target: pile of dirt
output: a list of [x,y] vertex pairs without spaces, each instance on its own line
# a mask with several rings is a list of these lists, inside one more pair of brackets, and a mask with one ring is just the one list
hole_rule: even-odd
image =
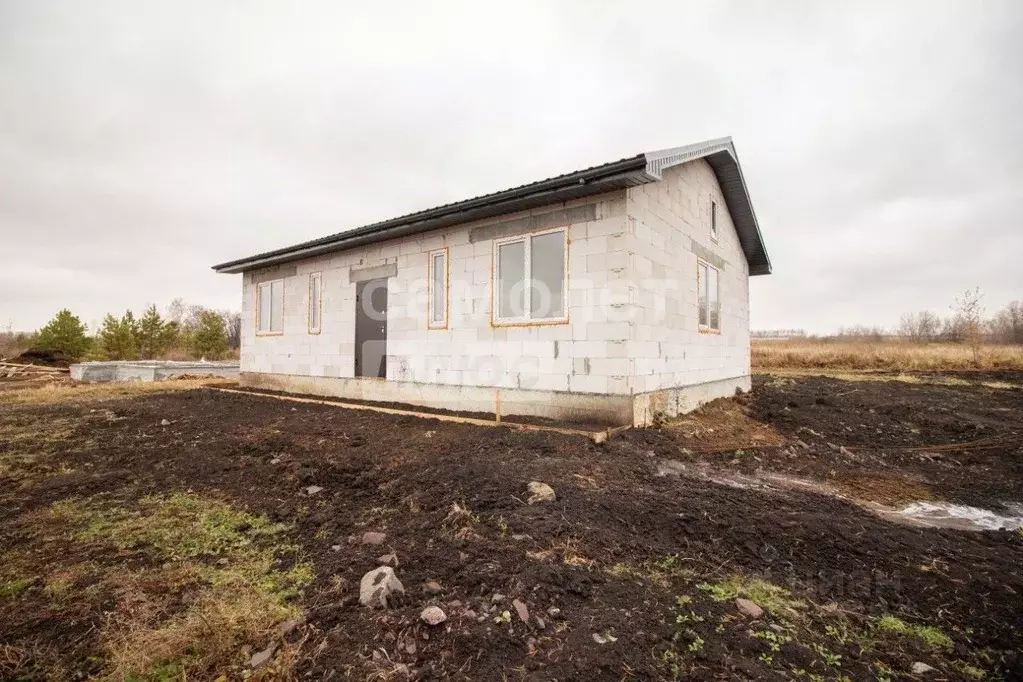
[[755,448],[785,445],[785,437],[770,426],[749,418],[749,395],[733,399],[721,399],[710,402],[696,411],[669,421],[662,426],[662,431],[670,435],[688,450],[704,453],[716,453]]
[[[305,615],[272,641],[238,641],[233,659],[166,662],[177,680],[245,676],[266,653],[268,675],[306,679],[455,680],[789,679],[797,677],[910,679],[914,663],[927,663],[949,679],[972,679],[982,671],[1008,678],[1023,673],[1023,535],[1017,532],[929,530],[892,523],[847,501],[809,491],[730,487],[705,480],[657,475],[663,459],[698,460],[714,467],[791,472],[826,482],[847,475],[918,478],[934,496],[993,501],[1022,486],[1018,394],[981,389],[807,380],[758,383],[746,406],[720,402],[670,428],[632,431],[598,446],[579,436],[489,428],[200,390],[51,405],[5,405],[0,416],[0,544],[6,553],[0,579],[0,677],[43,680],[70,669],[101,675],[125,617],[145,615],[147,627],[172,627],[195,601],[194,584],[138,581],[128,588],[97,580],[96,573],[146,560],[143,547],[103,545],[104,524],[95,524],[80,542],[46,525],[54,507],[79,499],[124,518],[143,513],[139,500],[187,491],[188,500],[213,500],[283,527],[278,571],[309,565],[311,580],[292,599]],[[359,605],[360,580],[383,563],[393,567],[406,592],[390,609],[372,609]],[[722,452],[749,429],[777,439]],[[556,498],[529,503],[531,482],[549,484]],[[936,458],[920,459],[919,444],[955,445]],[[443,610],[445,621],[431,626],[421,616],[429,606]],[[229,553],[200,557],[229,573]],[[157,591],[167,611],[152,613],[147,591]],[[1001,446],[969,450],[981,436]],[[139,670],[139,679],[158,677],[154,670]]]
[[18,357],[6,359],[6,362],[29,365],[41,366],[59,368],[67,368],[75,362],[74,359],[66,355],[63,351],[50,349],[42,349],[34,348],[23,352]]

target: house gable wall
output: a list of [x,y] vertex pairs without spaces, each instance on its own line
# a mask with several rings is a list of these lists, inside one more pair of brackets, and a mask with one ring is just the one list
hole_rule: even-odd
[[[627,189],[628,230],[632,238],[630,270],[636,283],[635,318],[627,350],[631,361],[631,388],[636,395],[679,387],[738,380],[738,387],[749,389],[750,361],[748,264],[711,165],[701,159],[665,170],[662,181]],[[702,332],[698,327],[697,263],[700,258],[720,269],[721,333]],[[718,241],[711,239],[711,201],[717,204]],[[664,410],[675,414],[674,406]]]

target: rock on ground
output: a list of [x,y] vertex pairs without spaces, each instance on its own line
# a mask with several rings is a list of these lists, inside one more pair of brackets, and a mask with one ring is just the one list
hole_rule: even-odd
[[516,599],[512,601],[512,605],[515,609],[520,620],[525,623],[529,621],[529,612],[527,607],[521,600]]
[[735,603],[739,612],[746,616],[754,619],[759,618],[763,615],[763,609],[756,603],[750,600],[742,598],[738,598]]
[[382,565],[389,565],[393,567],[398,567],[399,563],[398,559],[397,554],[392,552],[392,553],[382,555],[376,559]]
[[373,608],[387,608],[399,597],[403,595],[405,591],[402,584],[395,574],[393,568],[386,566],[382,566],[365,574],[360,583],[360,595],[359,600],[361,605]]
[[423,621],[432,626],[438,625],[447,619],[446,615],[443,610],[436,606],[429,606],[421,612],[420,617]]
[[916,675],[923,675],[932,672],[936,672],[935,668],[925,663],[921,662],[915,662],[911,668],[911,672]]
[[377,532],[365,532],[362,537],[361,542],[364,545],[379,545],[383,544],[387,537],[385,533]]
[[540,503],[553,501],[557,498],[555,492],[552,487],[545,483],[533,481],[528,484],[527,488],[530,496],[527,500],[528,504]]
[[277,649],[277,643],[271,643],[267,648],[253,655],[248,664],[254,669],[258,669],[268,663]]

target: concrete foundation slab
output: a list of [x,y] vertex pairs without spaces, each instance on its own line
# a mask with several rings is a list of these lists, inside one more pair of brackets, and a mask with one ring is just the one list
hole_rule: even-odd
[[184,376],[214,376],[235,379],[239,377],[239,362],[150,361],[104,361],[73,364],[70,369],[71,378],[76,381],[89,382],[134,381],[159,381]]
[[255,372],[241,372],[240,379],[241,386],[303,394],[316,395],[388,403],[397,403],[460,411],[499,414],[503,416],[532,416],[552,419],[564,423],[582,423],[605,426],[619,426],[631,423],[633,409],[632,397],[627,395],[607,395],[407,382],[368,378],[344,378],[316,377]]
[[316,377],[258,372],[241,372],[240,383],[243,387],[388,403],[397,403],[469,412],[492,413],[504,416],[531,416],[548,418],[567,423],[574,422],[612,426],[630,425],[640,427],[653,425],[658,416],[673,417],[690,411],[711,400],[750,390],[750,375],[635,395],[615,395],[403,382],[369,378],[346,378]]

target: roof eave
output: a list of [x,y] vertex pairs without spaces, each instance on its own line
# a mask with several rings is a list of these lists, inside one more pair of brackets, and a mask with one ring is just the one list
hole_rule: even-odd
[[377,223],[320,239],[212,266],[213,271],[226,274],[239,273],[372,243],[417,234],[439,228],[519,211],[536,206],[588,196],[656,181],[660,177],[647,172],[647,160],[643,154],[631,158],[559,177]]
[[648,161],[647,171],[660,178],[667,168],[704,158],[715,173],[749,267],[749,276],[770,275],[772,268],[753,205],[731,137],[724,137],[695,144],[646,154]]

